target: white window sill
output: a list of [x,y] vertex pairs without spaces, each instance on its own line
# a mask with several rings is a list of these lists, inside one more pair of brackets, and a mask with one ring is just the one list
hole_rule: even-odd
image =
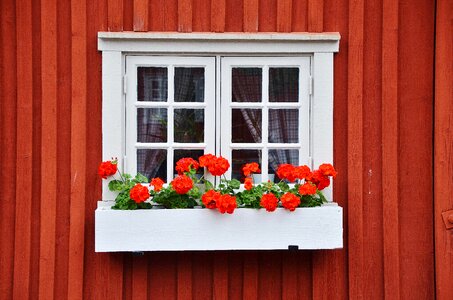
[[207,209],[159,209],[127,211],[123,210],[112,210],[106,203],[101,203],[95,213],[95,252],[160,251],[201,250],[280,250],[292,248],[305,249],[334,249],[343,247],[342,208],[334,203],[320,207],[308,208],[298,208],[293,213],[279,207],[275,212],[269,213],[262,209],[258,210],[245,208],[237,209],[230,215]]

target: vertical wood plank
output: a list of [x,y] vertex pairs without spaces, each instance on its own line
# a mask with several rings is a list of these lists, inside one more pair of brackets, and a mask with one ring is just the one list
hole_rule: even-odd
[[108,257],[108,263],[107,261],[108,269],[108,277],[106,290],[107,288],[107,299],[118,300],[122,299],[122,294],[124,289],[123,282],[123,276],[124,274],[123,270],[124,260],[124,253],[111,253]]
[[[134,9],[134,1],[124,1],[123,4],[123,31],[134,31],[134,16],[135,18]],[[148,18],[149,16],[149,8],[148,10]],[[149,20],[145,21],[149,24],[149,22]],[[150,27],[149,26],[148,24],[148,28]],[[107,0],[102,0],[105,1]]]
[[192,257],[192,291],[193,299],[196,300],[200,299],[201,300],[205,299],[206,300],[213,299],[213,257],[212,252],[201,252],[193,252]]
[[384,262],[384,294],[386,299],[400,299],[400,271],[399,208],[398,185],[395,184],[395,178],[398,178],[398,1],[384,0],[383,5],[382,60],[382,190],[383,212],[383,222],[384,238],[383,242]]
[[258,293],[258,299],[277,299],[281,298],[282,292],[282,282],[281,255],[283,251],[261,251],[259,255],[259,270]]
[[29,51],[33,51],[32,42],[32,5],[31,1],[20,1],[16,3],[16,11],[17,29],[16,34],[17,44],[17,81],[18,85],[17,94],[17,127],[21,130],[17,132],[16,161],[16,193],[15,198],[20,200],[20,205],[16,205],[15,239],[13,297],[15,299],[25,299],[29,297],[31,242],[31,219],[32,197],[32,181],[33,155],[32,149],[33,135],[33,88],[32,55]]
[[2,191],[2,199],[10,199],[5,201],[1,201],[0,208],[0,299],[12,299],[13,295],[13,281],[14,259],[14,242],[15,236],[14,232],[15,224],[15,200],[15,186],[16,176],[10,175],[15,173],[16,151],[16,82],[17,77],[16,56],[16,34],[15,1],[0,1],[0,31],[1,45],[0,82],[2,90],[0,94],[0,142],[2,153],[0,160],[2,167],[0,170],[0,187]]
[[57,71],[57,2],[54,0],[41,0],[41,12],[42,20],[41,24],[42,38],[42,47],[47,50],[42,52],[41,64],[42,72],[42,137],[41,144],[42,148],[41,163],[41,206],[40,251],[39,290],[39,299],[52,299],[54,290],[55,252],[55,241],[56,205],[57,179],[55,175],[57,171]]
[[192,32],[192,0],[178,0],[178,31],[181,32]]
[[261,32],[273,32],[277,31],[277,0],[259,0],[259,7],[258,11],[259,13],[258,24],[259,22],[258,30]]
[[289,32],[291,31],[292,23],[292,0],[278,0],[277,3],[277,31],[280,32]]
[[194,299],[192,291],[192,256],[190,253],[180,252],[176,254],[177,256],[177,300],[186,300]]
[[348,172],[348,228],[351,228],[348,239],[349,247],[349,257],[354,258],[349,260],[349,281],[350,297],[353,299],[363,299],[363,286],[362,282],[364,261],[363,244],[363,180],[362,176],[363,166],[363,117],[362,113],[363,81],[363,37],[364,15],[364,5],[363,0],[355,0],[349,2],[349,38],[348,61]]
[[[420,298],[425,299],[431,299],[435,298],[434,269],[434,245],[433,178],[433,149],[434,63],[434,4],[431,0],[419,1],[416,6],[411,2],[399,1],[398,43],[398,164],[399,211],[400,267],[400,291],[402,299]],[[417,220],[417,232],[413,230],[413,220]]]
[[[179,300],[177,293],[177,262],[176,258],[174,253],[159,252],[161,253],[155,253],[150,259],[149,271],[148,275],[149,281],[149,289],[152,294],[152,299],[160,299],[164,300],[177,299]],[[191,299],[189,297],[184,299]],[[163,281],[166,284],[162,284]],[[190,296],[192,294],[187,294]]]
[[71,7],[72,57],[71,78],[72,83],[71,100],[71,188],[70,209],[68,271],[68,299],[83,299],[84,248],[85,208],[86,164],[86,129],[87,97],[87,69],[86,18],[86,1],[71,1]]
[[214,32],[224,32],[225,30],[225,24],[226,0],[212,0],[211,3],[211,31]]
[[299,267],[298,262],[298,252],[292,251],[287,253],[283,253],[282,258],[282,285],[283,285],[281,298],[287,300],[298,300],[298,271]]
[[149,19],[149,29],[152,31],[164,31],[165,16],[164,9],[164,5],[159,1],[151,1],[153,0],[149,1],[150,5],[149,12],[150,21]]
[[123,0],[108,0],[108,30],[111,31],[122,31],[123,29]]
[[243,273],[243,299],[248,299],[252,300],[254,299],[258,299],[258,281],[259,275],[258,252],[247,252],[244,254]]
[[[322,32],[323,30],[324,1],[316,0],[308,0],[308,6],[307,10],[308,18],[307,16],[308,22],[308,31],[311,32]],[[354,4],[350,2],[350,6],[353,6]]]
[[211,2],[202,0],[192,0],[192,30],[195,32],[207,32],[211,31]]
[[258,30],[258,11],[259,13],[258,6],[259,0],[244,0],[243,5],[243,28],[244,32],[257,32]]
[[134,0],[133,11],[134,9],[133,20],[134,25],[133,27],[134,31],[147,31],[148,29],[148,6],[149,8],[148,0]]
[[436,265],[436,295],[437,299],[442,300],[453,299],[453,287],[451,283],[453,276],[453,236],[450,231],[445,230],[445,226],[441,216],[442,211],[453,209],[453,201],[451,197],[445,197],[453,193],[453,185],[451,179],[453,176],[452,165],[453,167],[453,133],[451,129],[453,126],[453,62],[451,56],[453,52],[453,29],[451,18],[453,11],[453,2],[444,0],[438,0],[436,11],[437,20],[436,24],[435,75],[435,133],[434,166],[434,179],[435,185],[434,190],[435,204],[434,208],[435,224],[435,243]]
[[225,15],[225,31],[230,32],[240,32],[245,31],[243,26],[244,14],[244,4],[243,0],[226,0]]
[[216,252],[214,256],[215,256],[213,263],[213,295],[214,299],[226,299],[224,300],[230,299],[228,291],[228,252],[223,251],[221,252]]
[[228,297],[232,300],[238,300],[243,299],[243,253],[238,251],[235,251],[228,253]]
[[298,1],[293,1],[292,6],[292,31],[295,32],[306,32],[307,30],[307,14],[308,0],[296,0]]
[[148,258],[147,254],[142,256],[137,256],[133,257],[132,262],[133,266],[132,267],[132,299],[142,300],[146,300],[148,297],[148,266],[147,261],[148,263]]

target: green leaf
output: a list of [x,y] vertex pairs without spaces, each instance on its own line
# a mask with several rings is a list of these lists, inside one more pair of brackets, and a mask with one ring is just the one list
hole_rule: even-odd
[[138,183],[148,183],[149,181],[147,177],[139,173],[138,172],[134,179],[135,182]]
[[124,185],[122,181],[118,180],[113,180],[109,182],[108,186],[110,191],[122,191],[124,189]]
[[239,180],[235,179],[233,179],[229,181],[228,186],[229,188],[234,189],[238,189],[240,188],[240,184],[241,184]]

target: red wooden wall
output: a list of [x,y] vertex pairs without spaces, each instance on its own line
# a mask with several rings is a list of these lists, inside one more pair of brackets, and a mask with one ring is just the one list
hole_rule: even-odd
[[[439,213],[453,207],[450,196],[453,192],[452,99],[452,25],[453,6],[450,0],[430,0],[349,0],[101,0],[97,1],[17,0],[2,0],[0,6],[0,166],[0,299],[213,299],[422,299],[451,299],[453,294],[451,282],[453,266],[452,234],[444,229]],[[94,254],[94,211],[101,196],[101,185],[95,171],[101,159],[101,57],[97,49],[97,31],[127,31],[290,32],[295,31],[326,32],[337,31],[341,33],[340,52],[335,55],[335,89],[334,144],[335,164],[340,173],[335,183],[335,200],[344,207],[345,249],[336,251],[262,252],[206,252],[148,253],[141,257],[134,257],[129,254]]]

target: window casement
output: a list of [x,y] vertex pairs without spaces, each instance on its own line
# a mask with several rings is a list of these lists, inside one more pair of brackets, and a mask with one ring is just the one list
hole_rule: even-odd
[[[99,48],[102,52],[103,62],[103,160],[117,156],[125,172],[132,173],[140,172],[150,177],[158,176],[169,182],[174,176],[174,163],[181,157],[190,156],[196,158],[203,154],[209,153],[225,156],[232,165],[226,176],[240,179],[240,169],[243,162],[258,161],[262,170],[262,181],[271,180],[277,165],[282,163],[303,164],[316,167],[325,162],[333,163],[333,53],[338,51],[339,33],[311,34],[191,34],[147,33],[99,33]],[[114,200],[105,184],[103,190],[103,200]],[[324,194],[332,202],[331,189],[326,189]]]

